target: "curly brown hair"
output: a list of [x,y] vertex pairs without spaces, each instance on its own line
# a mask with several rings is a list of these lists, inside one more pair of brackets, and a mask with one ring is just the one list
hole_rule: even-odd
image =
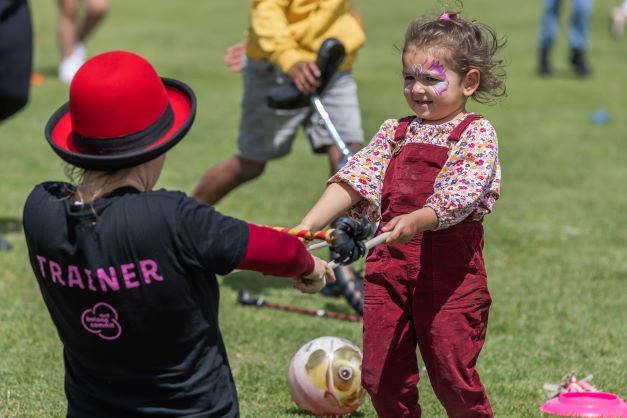
[[462,20],[457,12],[448,12],[435,20],[423,18],[419,18],[410,23],[406,30],[403,48],[403,55],[408,48],[423,49],[444,62],[449,68],[463,76],[471,69],[477,69],[480,73],[480,81],[479,86],[471,98],[480,103],[489,103],[506,96],[504,61],[500,59],[495,59],[495,55],[506,43],[505,38],[498,38],[496,32],[488,26],[474,21]]

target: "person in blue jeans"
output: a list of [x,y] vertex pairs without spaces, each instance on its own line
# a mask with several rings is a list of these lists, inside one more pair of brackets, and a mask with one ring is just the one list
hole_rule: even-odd
[[[593,0],[573,0],[571,6],[571,13],[569,25],[569,42],[571,50],[570,61],[576,74],[583,76],[589,75],[590,69],[585,54],[589,41],[588,29],[590,17],[593,7]],[[551,48],[559,33],[559,17],[562,4],[562,0],[544,0],[543,5],[543,16],[539,34],[540,57],[539,62],[538,72],[543,75],[548,75],[552,73],[550,58]]]

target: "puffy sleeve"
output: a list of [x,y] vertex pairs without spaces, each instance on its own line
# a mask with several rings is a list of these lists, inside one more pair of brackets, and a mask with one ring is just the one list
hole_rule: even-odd
[[472,123],[457,142],[452,145],[449,152],[448,158],[443,168],[436,178],[434,185],[434,192],[427,200],[425,206],[431,207],[436,211],[439,222],[437,229],[444,229],[460,222],[475,212],[478,218],[490,212],[494,202],[498,199],[500,191],[500,166],[498,156],[498,148],[496,132],[490,122],[485,119],[481,119]]
[[381,194],[385,175],[391,156],[394,145],[394,134],[398,121],[391,118],[383,123],[368,145],[355,154],[338,172],[329,179],[328,183],[339,182],[344,182],[360,193],[363,198],[354,206],[350,208],[348,212],[349,216],[359,219],[366,217],[370,222],[377,222],[380,218]]
[[289,4],[289,0],[253,0],[251,10],[251,25],[253,32],[257,35],[259,44],[262,50],[269,54],[270,61],[285,72],[298,61],[302,59],[302,55],[297,42],[293,37],[288,24],[286,13]]

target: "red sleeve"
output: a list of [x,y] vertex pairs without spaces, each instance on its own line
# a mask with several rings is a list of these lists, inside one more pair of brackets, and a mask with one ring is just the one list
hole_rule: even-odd
[[298,277],[310,274],[314,268],[314,260],[301,241],[297,238],[270,228],[249,224],[249,240],[244,258],[239,265],[238,269],[257,271],[265,274],[283,277]]

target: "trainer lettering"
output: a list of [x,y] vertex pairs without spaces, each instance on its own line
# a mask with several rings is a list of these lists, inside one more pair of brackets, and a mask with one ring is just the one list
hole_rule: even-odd
[[130,289],[138,287],[142,284],[149,285],[155,282],[163,282],[164,278],[159,273],[159,269],[156,261],[149,259],[140,260],[136,263],[128,263],[117,266],[98,267],[94,270],[70,264],[66,266],[38,255],[37,259],[42,277],[57,285],[97,292],[118,291],[122,289]]

